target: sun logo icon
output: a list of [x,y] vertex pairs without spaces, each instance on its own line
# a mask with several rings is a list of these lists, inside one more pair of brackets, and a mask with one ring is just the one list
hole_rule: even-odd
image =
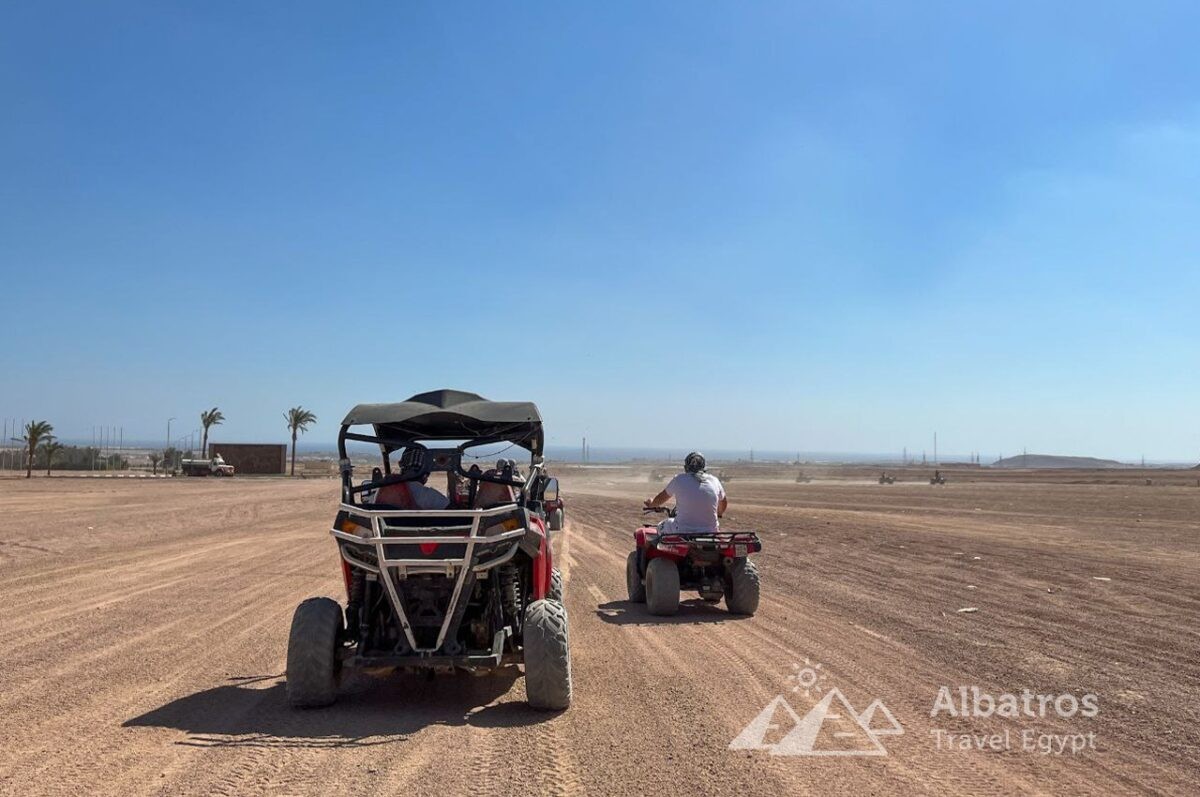
[[814,663],[805,657],[803,666],[797,663],[792,664],[792,673],[787,676],[787,680],[791,683],[791,691],[795,693],[802,692],[805,697],[809,697],[811,692],[819,695],[823,691],[819,681],[825,677],[822,671],[822,663]]

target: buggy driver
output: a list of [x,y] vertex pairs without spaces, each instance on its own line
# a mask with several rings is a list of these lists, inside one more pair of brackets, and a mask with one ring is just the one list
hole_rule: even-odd
[[710,533],[719,530],[719,520],[726,511],[728,502],[724,488],[718,478],[706,472],[706,460],[700,452],[692,452],[684,460],[684,472],[677,475],[654,497],[645,501],[644,505],[648,508],[661,506],[672,498],[676,500],[676,517],[664,520],[659,526],[661,533]]

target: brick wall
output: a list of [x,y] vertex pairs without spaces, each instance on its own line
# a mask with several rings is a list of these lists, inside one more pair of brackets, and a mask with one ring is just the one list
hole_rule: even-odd
[[236,474],[267,474],[278,475],[286,472],[287,444],[249,444],[209,443],[210,456],[222,455],[226,463],[234,466]]

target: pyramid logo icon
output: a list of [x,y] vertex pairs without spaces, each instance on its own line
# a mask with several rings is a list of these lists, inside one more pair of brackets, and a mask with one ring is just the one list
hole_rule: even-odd
[[741,732],[730,744],[729,749],[767,750],[774,747],[775,743],[786,736],[801,720],[781,694],[774,698]]
[[839,689],[833,687],[801,718],[782,695],[776,696],[739,734],[728,747],[734,750],[763,750],[777,756],[886,756],[887,752],[878,737],[902,734],[904,729],[881,700],[875,700],[860,715]]

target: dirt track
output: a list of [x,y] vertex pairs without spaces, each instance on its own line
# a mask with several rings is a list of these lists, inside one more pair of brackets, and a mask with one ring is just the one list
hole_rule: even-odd
[[[352,679],[333,709],[295,713],[285,706],[282,675],[290,613],[304,596],[341,593],[334,546],[326,533],[336,496],[333,481],[176,480],[172,481],[0,480],[0,792],[17,794],[646,793],[1192,793],[1200,748],[1200,489],[1088,485],[985,484],[917,485],[732,483],[729,527],[756,527],[764,536],[762,607],[752,619],[691,603],[665,621],[624,602],[623,563],[637,503],[652,485],[592,476],[567,482],[570,521],[559,558],[567,579],[576,697],[571,711],[549,717],[524,707],[522,681],[514,676]],[[879,697],[904,727],[904,735],[882,738],[889,755],[877,757],[784,757],[727,746],[775,695],[785,694],[801,715],[814,701],[791,691],[786,676],[807,659],[860,710]],[[1096,693],[1101,711],[1095,719],[931,719],[938,686],[976,685],[989,692]],[[932,731],[991,733],[1032,728],[1060,733],[1095,733],[1097,749],[1074,755],[938,750]]]

